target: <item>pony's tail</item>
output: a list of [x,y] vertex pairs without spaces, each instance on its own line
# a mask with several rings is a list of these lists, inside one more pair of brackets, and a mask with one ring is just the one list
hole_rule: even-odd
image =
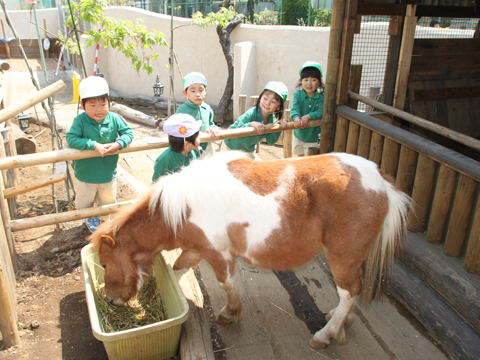
[[359,302],[369,305],[374,298],[382,293],[385,285],[386,277],[392,266],[395,253],[398,249],[406,236],[407,228],[407,219],[409,207],[411,201],[410,197],[396,188],[390,183],[388,183],[386,193],[388,201],[388,210],[383,223],[382,230],[377,238],[370,247],[369,252],[365,261],[365,273],[363,285],[359,298]]

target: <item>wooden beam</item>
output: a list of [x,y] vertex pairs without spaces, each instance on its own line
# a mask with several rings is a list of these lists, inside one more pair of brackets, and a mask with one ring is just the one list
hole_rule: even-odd
[[416,14],[420,17],[437,17],[460,18],[478,18],[480,10],[480,5],[478,1],[476,1],[477,6],[469,6],[465,7],[461,6],[428,6],[418,5]]
[[359,15],[375,15],[398,16],[403,16],[405,13],[406,5],[389,4],[367,3],[362,2],[358,4],[357,11]]
[[0,111],[0,123],[12,118],[40,102],[44,100],[65,89],[66,89],[66,84],[61,80],[59,80],[54,83],[27,97],[7,107]]
[[343,105],[337,108],[337,113],[350,120],[357,122],[362,126],[379,133],[404,145],[420,153],[427,155],[431,158],[445,165],[480,182],[480,163],[468,157],[446,148],[429,140],[367,115],[352,109],[347,106]]
[[477,53],[480,46],[480,38],[460,39],[415,39],[415,42],[412,55],[415,56],[421,56],[462,54],[473,54]]
[[[62,149],[62,150],[32,154],[22,155],[0,159],[0,170],[45,164],[96,157],[101,156],[98,152],[91,150]],[[163,138],[150,138],[142,140],[134,141],[127,147],[118,151],[116,154],[127,153],[169,147],[168,138]],[[256,129],[251,127],[227,130],[222,131],[214,137],[206,134],[200,136],[200,142],[209,142],[234,138],[245,137],[254,135],[258,135]],[[265,134],[294,129],[294,123],[292,122],[287,124],[287,128],[284,129],[277,123],[265,125]],[[311,127],[322,126],[324,120],[314,120],[307,123],[306,127]]]
[[475,273],[480,273],[480,196],[477,198],[472,225],[469,236],[467,248],[465,254],[464,266],[467,271]]
[[463,98],[470,97],[480,97],[480,85],[475,87],[453,87],[447,88],[425,89],[419,89],[413,91],[414,95],[414,100],[417,101],[433,100],[440,99]]
[[1,263],[0,264],[0,331],[2,334],[3,341],[6,348],[11,347],[17,345],[21,345],[21,341],[18,329],[16,318],[16,313],[14,304],[12,304],[8,291],[7,278]]
[[410,67],[413,48],[416,24],[418,19],[415,15],[416,5],[407,5],[406,14],[404,23],[401,47],[400,51],[398,71],[395,84],[395,90],[393,107],[402,110],[404,109],[408,83],[408,79],[410,72]]
[[38,189],[42,187],[56,183],[67,179],[66,171],[62,173],[54,174],[44,178],[21,184],[20,185],[5,189],[3,192],[6,199]]

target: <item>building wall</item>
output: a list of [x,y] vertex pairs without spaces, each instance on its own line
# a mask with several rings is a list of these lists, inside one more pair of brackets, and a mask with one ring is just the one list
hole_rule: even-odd
[[[318,61],[326,70],[330,28],[287,26],[264,26],[241,24],[231,33],[232,51],[237,43],[251,42],[255,43],[255,62],[256,68],[254,73],[243,73],[242,79],[235,79],[236,83],[248,82],[251,93],[246,93],[247,96],[258,95],[268,81],[283,81],[289,89],[289,98],[291,99],[299,78],[298,70],[306,60]],[[200,28],[196,25],[190,25],[190,19],[173,17],[173,48],[178,60],[178,65],[183,75],[194,71],[204,73],[208,82],[207,103],[214,105],[218,103],[224,91],[227,77],[227,66],[215,28]],[[153,63],[154,72],[149,75],[143,70],[137,73],[132,67],[131,62],[115,49],[100,47],[98,61],[100,72],[104,74],[112,89],[118,92],[133,95],[153,96],[152,88],[157,74],[165,87],[164,98],[168,97],[169,72],[168,63],[170,49],[166,45],[146,52],[146,56],[156,52],[161,56]],[[144,26],[151,31],[155,29],[165,34],[167,43],[171,45],[171,16],[159,14],[132,7],[111,7],[106,10],[106,16],[135,22],[140,18]],[[17,30],[22,38],[37,38],[35,25],[30,23],[27,11],[12,12],[10,16]],[[43,17],[47,18],[47,28],[58,29],[58,16],[57,9],[38,10],[38,21],[43,24]],[[95,46],[84,48],[85,65],[89,76],[93,73],[95,54]],[[175,64],[174,81],[174,93],[177,100],[185,100],[182,91],[182,78]],[[85,35],[81,39],[85,44]]]

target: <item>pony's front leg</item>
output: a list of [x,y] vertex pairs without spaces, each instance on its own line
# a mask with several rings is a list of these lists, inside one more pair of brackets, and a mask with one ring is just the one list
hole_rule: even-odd
[[173,269],[175,272],[178,282],[181,278],[191,267],[197,267],[203,258],[201,254],[192,251],[184,250],[179,256],[176,260],[174,264]]
[[353,320],[353,312],[355,301],[357,296],[352,297],[348,291],[337,286],[337,291],[339,295],[340,299],[339,303],[336,309],[329,313],[330,318],[326,326],[316,333],[309,343],[312,348],[324,348],[330,344],[330,339],[336,339],[338,344],[343,344],[345,341],[345,333],[344,326],[347,322],[351,324]]
[[226,304],[217,317],[216,322],[223,325],[227,325],[233,322],[236,316],[238,321],[241,321],[243,313],[243,306],[240,298],[234,286],[235,263],[233,259],[225,260],[224,261],[215,263],[215,266],[211,264],[215,272],[217,279],[225,293],[226,297]]

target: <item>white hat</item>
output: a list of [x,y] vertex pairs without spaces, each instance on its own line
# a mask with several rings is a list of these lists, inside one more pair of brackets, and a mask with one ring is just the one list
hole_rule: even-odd
[[163,131],[169,135],[182,138],[187,138],[193,135],[198,132],[202,124],[202,120],[197,120],[192,116],[188,114],[174,114],[167,119],[163,126]]
[[107,81],[103,77],[97,76],[89,76],[81,81],[78,88],[80,97],[82,99],[90,98],[104,95],[109,93],[109,87]]
[[188,74],[183,78],[183,86],[185,91],[190,85],[191,85],[199,83],[205,85],[203,86],[207,87],[207,82],[205,76],[202,74],[197,72],[193,72]]

